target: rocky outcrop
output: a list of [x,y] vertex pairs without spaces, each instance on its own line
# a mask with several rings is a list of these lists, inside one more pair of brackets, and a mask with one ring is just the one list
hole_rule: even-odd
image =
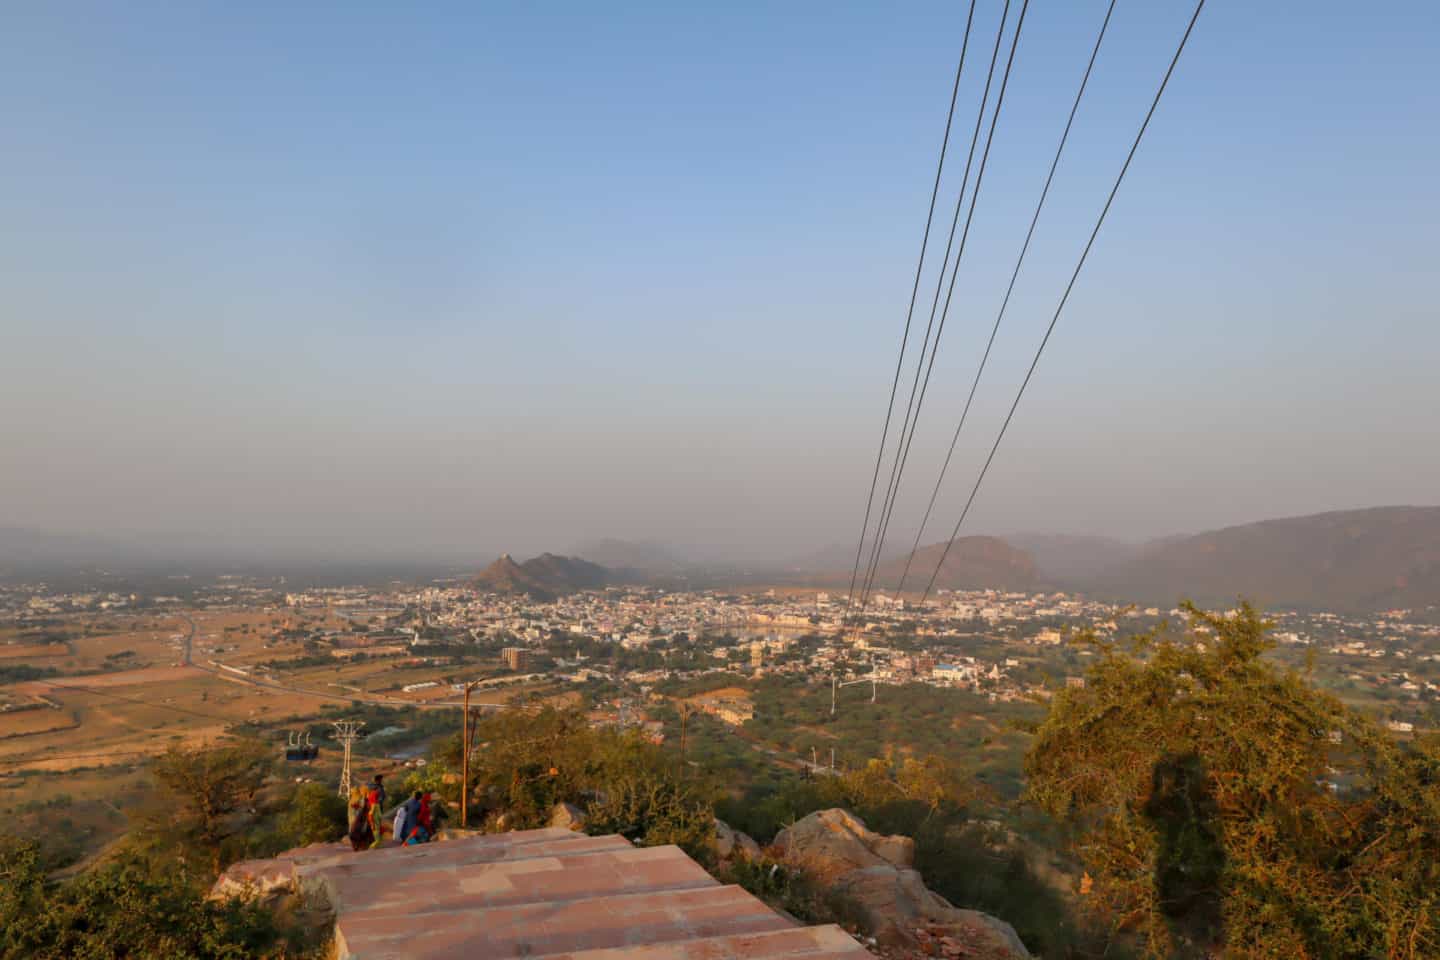
[[761,852],[758,843],[745,833],[735,830],[719,818],[714,820],[715,834],[713,846],[717,859],[723,862],[738,858],[755,861],[760,860]]
[[217,878],[210,891],[210,899],[264,899],[280,892],[290,892],[293,888],[293,875],[291,861],[275,859],[261,859],[240,862],[228,868]]
[[774,838],[773,851],[783,862],[801,868],[853,903],[869,932],[885,947],[917,951],[934,947],[941,955],[1026,958],[1030,955],[1010,924],[981,912],[956,907],[926,887],[920,874],[914,869],[914,841],[907,837],[882,835],[869,830],[861,820],[845,810],[833,809],[813,813],[782,831]]
[[223,871],[212,886],[209,895],[211,899],[270,899],[281,894],[294,892],[296,888],[294,868],[297,863],[326,859],[349,851],[347,843],[319,843],[284,851],[273,858],[239,861]]
[[897,868],[911,868],[914,862],[914,840],[903,836],[887,836],[870,831],[861,819],[845,810],[836,808],[813,813],[778,833],[772,845],[785,861],[805,865],[810,872],[827,883],[850,871],[874,866],[887,865]]
[[586,823],[585,812],[575,805],[570,803],[563,802],[554,805],[547,827],[567,829],[573,831],[583,831]]

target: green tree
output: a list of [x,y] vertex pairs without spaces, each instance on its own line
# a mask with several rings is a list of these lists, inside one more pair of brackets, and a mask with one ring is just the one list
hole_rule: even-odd
[[1083,688],[1059,690],[1026,758],[1030,798],[1073,830],[1087,873],[1081,892],[1119,928],[1135,931],[1154,956],[1210,955],[1299,958],[1384,956],[1409,960],[1440,955],[1440,753],[1432,742],[1398,745],[1373,721],[1315,688],[1304,675],[1266,660],[1268,624],[1246,603],[1232,616],[1211,615],[1186,603],[1189,630],[1177,636],[1163,627],[1122,645],[1083,636],[1098,654]]
[[296,933],[281,930],[268,908],[236,901],[212,902],[204,899],[194,878],[182,870],[158,869],[129,853],[62,883],[47,880],[35,842],[0,836],[0,960],[238,960],[303,956],[304,947]]
[[159,806],[151,810],[141,831],[152,848],[173,846],[182,859],[196,859],[218,874],[229,857],[243,852],[244,833],[253,824],[256,799],[271,764],[271,751],[259,741],[243,740],[214,747],[186,748],[175,744],[155,760],[152,771],[161,793]]
[[[677,843],[694,856],[705,857],[707,841],[713,836],[713,785],[681,779],[673,760],[635,732],[592,728],[581,710],[546,707],[537,711],[502,710],[481,721],[476,736],[479,743],[470,763],[473,807],[492,824],[515,830],[546,824],[556,804],[569,803],[585,808],[590,832],[618,832],[645,845]],[[436,759],[451,771],[461,767],[458,736],[437,751]]]
[[289,846],[301,846],[315,843],[338,840],[344,836],[348,823],[347,801],[339,797],[333,789],[324,784],[311,782],[299,786],[279,819],[279,830]]

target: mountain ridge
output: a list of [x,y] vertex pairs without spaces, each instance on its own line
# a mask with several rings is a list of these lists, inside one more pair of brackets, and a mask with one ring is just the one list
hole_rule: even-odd
[[545,601],[583,590],[600,588],[616,581],[615,575],[605,567],[577,557],[568,557],[547,552],[518,564],[508,552],[503,554],[474,577],[471,582],[476,588],[486,592],[507,595],[524,595],[536,600]]
[[1356,612],[1440,604],[1440,507],[1386,506],[1277,518],[1229,526],[1182,537],[1164,538],[1143,546],[1136,557],[1109,570],[1077,582],[1075,586],[1097,595],[1172,603],[1184,595],[1203,604],[1230,603],[1243,596],[1262,606]]

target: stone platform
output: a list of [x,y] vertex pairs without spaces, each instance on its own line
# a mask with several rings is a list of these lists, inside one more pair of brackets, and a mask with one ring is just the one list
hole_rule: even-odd
[[793,958],[797,960],[865,960],[871,955],[837,926],[798,927],[737,886],[721,884],[675,846],[637,848],[619,836],[592,837],[554,828],[472,837],[414,847],[389,846],[357,854],[340,845],[310,846],[255,865],[255,880],[269,887],[284,885],[322,897],[334,909],[336,957],[340,960],[494,960],[516,957],[574,960],[741,960],[745,958]]

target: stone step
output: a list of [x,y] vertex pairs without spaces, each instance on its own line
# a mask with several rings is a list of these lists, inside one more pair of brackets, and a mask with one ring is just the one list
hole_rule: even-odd
[[298,865],[293,869],[299,889],[327,896],[332,907],[338,910],[346,908],[346,897],[359,890],[389,888],[404,878],[405,882],[453,886],[457,871],[479,864],[518,861],[562,855],[573,856],[635,849],[624,838],[614,835],[594,837],[571,833],[564,837],[512,845],[476,842],[490,837],[406,847],[395,846],[393,855],[379,856],[380,851],[352,852],[346,857],[320,863]]
[[[719,886],[718,882],[676,846],[637,848],[627,846],[623,849],[557,855],[457,866],[451,870],[408,874],[377,883],[371,878],[358,879],[327,876],[332,906],[370,918],[391,913],[420,916],[540,902],[556,904],[604,896]],[[540,843],[528,849],[550,845]]]
[[738,886],[711,886],[696,889],[614,895],[559,903],[541,902],[481,909],[458,908],[452,912],[414,916],[392,912],[370,917],[365,912],[340,914],[334,927],[337,956],[343,960],[494,960],[606,948],[631,948],[652,944],[790,929],[792,925]]
[[591,949],[532,957],[531,960],[767,960],[874,960],[874,956],[837,925],[798,927],[753,934],[743,934],[631,946]]
[[290,859],[297,867],[322,868],[336,864],[358,862],[359,858],[380,863],[408,854],[413,856],[420,850],[433,855],[435,851],[478,850],[518,847],[536,843],[552,842],[580,837],[585,835],[559,828],[542,828],[537,830],[517,831],[508,833],[472,836],[457,840],[407,847],[394,842],[388,835],[380,847],[357,852],[352,850],[346,842],[301,848],[279,855],[285,859]]

